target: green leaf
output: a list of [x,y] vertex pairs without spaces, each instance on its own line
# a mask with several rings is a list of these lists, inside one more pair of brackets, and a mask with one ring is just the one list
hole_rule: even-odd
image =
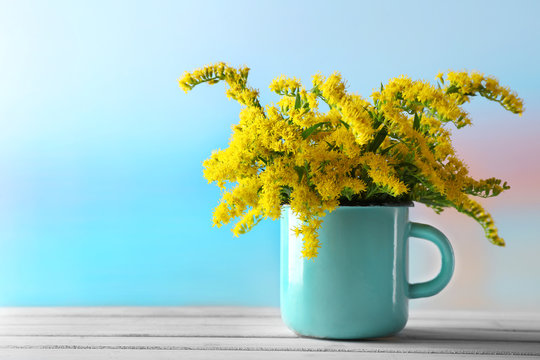
[[289,196],[291,195],[293,189],[291,188],[293,187],[287,186],[282,186],[281,188],[281,192],[286,195]]
[[354,195],[354,191],[350,188],[348,187],[344,187],[341,193],[341,195],[345,197],[351,202]]
[[341,119],[340,118],[340,122],[348,131],[350,127],[350,126],[349,124],[345,122]]
[[306,172],[306,171],[305,167],[295,166],[294,169],[295,170],[297,174],[299,179],[298,178],[298,182],[299,184],[302,180]]
[[301,100],[299,92],[297,92],[296,95],[295,106],[294,108],[296,109],[300,109],[302,103]]
[[289,186],[282,186],[280,190],[280,199],[281,205],[288,204],[290,203],[290,197],[293,189]]
[[336,148],[336,145],[329,142],[325,140],[326,145],[327,144],[329,152],[330,151],[332,151],[338,148],[337,146]]
[[268,161],[259,155],[256,159],[260,160],[261,161],[266,165],[267,165]]
[[374,152],[375,152],[382,143],[388,134],[386,126],[384,126],[377,134],[374,139],[372,143],[369,145],[368,150]]
[[304,130],[301,135],[304,140],[314,133],[318,132],[317,130],[321,127],[325,125],[330,124],[329,122],[320,122],[322,123],[318,123]]
[[447,88],[446,93],[447,94],[457,93],[459,91],[459,87],[453,84],[451,85]]
[[415,112],[414,116],[413,129],[415,130],[419,130],[420,125],[420,121],[421,117],[420,118],[416,112]]
[[397,142],[396,142],[384,149],[379,152],[381,155],[385,155],[387,153],[394,147],[399,143]]

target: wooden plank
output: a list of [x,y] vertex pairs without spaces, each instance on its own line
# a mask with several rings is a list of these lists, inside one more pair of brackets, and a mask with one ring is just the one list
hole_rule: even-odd
[[[175,359],[189,359],[198,360],[202,359],[247,360],[273,360],[277,359],[286,360],[326,359],[330,360],[345,359],[371,359],[375,360],[400,359],[408,360],[423,359],[443,360],[462,359],[470,359],[471,355],[455,354],[410,354],[398,353],[394,354],[382,353],[373,353],[313,352],[289,352],[285,351],[265,352],[243,351],[228,351],[172,350],[99,350],[92,349],[78,350],[68,349],[60,351],[54,350],[31,349],[13,350],[0,350],[0,359],[5,360],[71,360],[75,359],[80,360],[112,359],[117,360],[129,360],[150,359],[154,360]],[[481,360],[501,360],[505,358],[497,355],[483,355]],[[537,359],[537,357],[524,356],[518,358],[524,360]]]
[[[287,329],[279,317],[175,317],[171,318],[165,317],[98,317],[78,316],[72,317],[48,316],[30,317],[26,316],[18,317],[13,316],[0,318],[0,335],[65,336],[75,335],[82,336],[202,336],[218,337],[223,336],[234,337],[295,337],[294,333]],[[466,336],[478,339],[535,339],[540,336],[540,322],[504,320],[500,321],[475,319],[460,320],[448,319],[424,319],[411,319],[407,325],[405,335],[412,336],[458,338]]]
[[154,336],[204,336],[277,337],[295,337],[294,333],[287,329],[280,318],[227,317],[209,318],[167,318],[163,317],[153,318],[148,317],[140,318],[133,317],[123,318],[52,317],[41,317],[37,318],[25,317],[23,318],[12,318],[0,320],[0,335],[25,335],[42,336],[65,335],[94,336],[133,336],[137,335]]
[[296,335],[284,326],[276,327],[234,326],[183,326],[179,325],[167,326],[154,325],[148,326],[81,326],[64,325],[55,327],[43,326],[38,326],[30,327],[26,326],[20,327],[13,326],[8,329],[0,328],[0,336],[88,336],[109,337],[113,336],[142,337],[161,337],[165,336],[184,337],[246,337],[259,338],[263,337],[272,338],[281,338],[286,337],[295,338]]
[[457,312],[412,312],[410,320],[405,330],[393,337],[363,341],[335,341],[304,338],[299,338],[284,325],[279,316],[279,309],[271,308],[216,307],[160,308],[120,308],[0,308],[0,351],[6,354],[23,353],[31,354],[42,351],[53,356],[67,351],[104,353],[142,352],[146,351],[178,353],[204,351],[220,352],[224,353],[257,351],[262,353],[291,352],[298,354],[329,353],[380,354],[396,355],[407,354],[427,355],[436,354],[449,355],[540,356],[540,314],[509,314]]
[[430,339],[401,336],[376,340],[360,341],[336,341],[307,338],[270,338],[206,337],[83,337],[75,336],[69,337],[47,336],[29,337],[23,336],[7,337],[0,337],[0,349],[8,350],[23,349],[51,349],[62,350],[69,349],[80,350],[84,349],[133,350],[193,350],[230,351],[290,351],[379,353],[456,354],[499,355],[517,355],[540,356],[540,345],[538,341],[523,340],[518,341],[463,339],[452,340],[446,339]]
[[[246,307],[238,306],[220,307],[212,306],[188,307],[112,307],[0,307],[0,318],[15,317],[39,317],[43,316],[74,317],[170,317],[276,317],[280,317],[280,308],[268,307]],[[430,320],[434,319],[445,320],[504,320],[534,322],[540,322],[540,312],[492,312],[470,311],[443,311],[421,310],[410,310],[410,320]]]
[[[271,326],[280,327],[284,326],[281,318],[277,317],[209,317],[153,317],[149,316],[141,317],[132,316],[126,317],[109,317],[77,316],[73,317],[55,316],[11,316],[7,317],[0,317],[0,333],[7,331],[12,328],[20,328],[27,327],[31,329],[41,325],[53,328],[65,326],[82,327],[119,327],[123,326],[130,327],[161,327],[212,326],[243,326],[260,327]],[[467,319],[411,318],[408,323],[408,327],[437,327],[463,329],[461,328],[518,331],[540,331],[540,321],[505,319],[501,320],[485,319]]]
[[410,319],[407,324],[406,328],[416,327],[421,328],[430,328],[434,327],[444,329],[462,329],[498,331],[511,331],[534,332],[540,332],[540,321],[536,322],[532,321],[493,320],[489,319],[485,320],[481,319],[449,319],[443,320],[435,318],[433,319]]
[[[0,337],[13,336],[42,336],[51,337],[58,336],[135,337],[210,337],[293,338],[297,337],[294,333],[283,325],[269,326],[207,325],[188,325],[184,324],[172,325],[162,325],[157,323],[147,325],[135,324],[129,326],[80,324],[76,326],[67,324],[51,326],[42,325],[32,326],[0,326]],[[536,331],[504,330],[460,328],[450,328],[442,326],[417,326],[409,325],[396,337],[405,339],[430,340],[458,340],[469,341],[473,339],[479,341],[540,341],[540,332]]]

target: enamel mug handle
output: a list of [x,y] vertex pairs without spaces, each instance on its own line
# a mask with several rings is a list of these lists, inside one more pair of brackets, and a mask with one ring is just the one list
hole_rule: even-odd
[[411,284],[408,285],[409,289],[409,299],[433,296],[441,291],[449,282],[452,276],[454,269],[454,257],[452,248],[448,240],[444,234],[435,228],[429,225],[412,222],[410,222],[410,228],[408,236],[427,240],[435,244],[441,253],[441,269],[438,275],[433,279],[426,282]]

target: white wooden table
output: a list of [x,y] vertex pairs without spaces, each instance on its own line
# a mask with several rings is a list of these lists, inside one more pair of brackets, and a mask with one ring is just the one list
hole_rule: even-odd
[[367,358],[371,359],[420,358],[430,359],[471,357],[504,359],[512,356],[520,358],[540,358],[540,314],[523,313],[519,314],[463,312],[412,312],[407,326],[398,336],[364,341],[333,341],[299,337],[283,325],[277,308],[211,307],[146,307],[60,308],[0,308],[0,359],[202,359],[206,358],[219,359],[350,359]]

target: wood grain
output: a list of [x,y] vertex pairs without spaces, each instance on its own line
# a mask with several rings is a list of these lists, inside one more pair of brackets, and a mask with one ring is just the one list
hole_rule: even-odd
[[109,358],[169,358],[185,356],[195,359],[209,357],[242,359],[254,354],[260,359],[281,357],[293,359],[312,358],[341,358],[370,356],[369,358],[419,357],[442,358],[454,357],[468,358],[478,356],[487,357],[540,357],[540,314],[528,313],[432,312],[412,312],[407,326],[398,336],[360,341],[335,341],[298,337],[281,322],[279,309],[270,308],[220,307],[149,307],[139,308],[111,307],[107,308],[0,308],[0,359],[20,358],[53,359],[78,358],[84,359]]

